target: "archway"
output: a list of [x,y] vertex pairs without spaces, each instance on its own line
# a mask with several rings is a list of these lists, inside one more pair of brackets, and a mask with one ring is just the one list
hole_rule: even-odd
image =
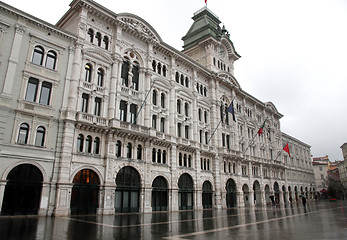
[[291,187],[289,186],[288,186],[288,191],[289,199],[290,203],[292,203],[292,199],[293,195],[292,197]]
[[155,178],[152,184],[152,211],[165,211],[167,210],[168,202],[168,191],[167,182],[165,178],[161,176],[159,176]]
[[276,181],[274,184],[274,188],[275,202],[278,203],[280,202],[280,194],[279,185]]
[[245,206],[249,206],[250,205],[249,194],[249,188],[247,184],[244,184],[242,187],[242,189],[244,197],[244,202]]
[[286,203],[287,203],[286,194],[286,189],[284,185],[283,184],[282,188],[283,202]]
[[73,185],[71,197],[71,201],[70,206],[72,215],[91,214],[95,214],[98,207],[99,193],[99,183],[100,183],[98,175],[92,170],[88,169],[83,169],[76,174],[73,180]]
[[121,169],[118,173],[116,177],[116,184],[117,186],[115,192],[115,212],[122,212],[126,213],[131,212],[139,212],[139,204],[140,198],[139,200],[141,185],[140,176],[137,170],[132,167],[128,166]]
[[226,184],[226,202],[227,208],[235,207],[237,206],[236,201],[236,193],[237,195],[236,188],[236,184],[234,180],[233,179],[229,179]]
[[270,200],[271,193],[269,185],[265,185],[265,199],[267,204],[271,204],[271,198]]
[[193,182],[192,178],[189,174],[185,173],[181,175],[178,181],[178,187],[179,189],[178,194],[178,198],[179,210],[193,209],[193,190],[194,190],[193,186]]
[[205,181],[203,184],[202,189],[202,204],[204,209],[211,208],[212,208],[212,196],[213,194],[212,185],[209,181]]
[[294,187],[295,197],[295,201],[298,202],[298,190],[297,186]]
[[22,164],[13,168],[9,173],[7,177],[7,182],[5,188],[3,201],[1,215],[18,215],[37,214],[39,208],[41,197],[42,188],[43,176],[41,172],[36,166],[29,164]]
[[261,196],[261,191],[259,182],[257,180],[253,182],[255,183],[253,185],[254,197],[254,204],[257,205],[261,205],[262,201]]

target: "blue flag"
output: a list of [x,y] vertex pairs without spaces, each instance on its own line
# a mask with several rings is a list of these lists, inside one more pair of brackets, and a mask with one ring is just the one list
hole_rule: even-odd
[[227,112],[230,112],[232,115],[234,121],[236,122],[235,112],[234,109],[233,104],[233,100],[228,108],[227,107]]

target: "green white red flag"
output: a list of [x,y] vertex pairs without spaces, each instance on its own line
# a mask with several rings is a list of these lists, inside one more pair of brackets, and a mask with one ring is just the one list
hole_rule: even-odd
[[264,122],[260,128],[259,128],[258,132],[257,132],[259,136],[263,133],[263,129],[264,129],[267,118],[264,120]]

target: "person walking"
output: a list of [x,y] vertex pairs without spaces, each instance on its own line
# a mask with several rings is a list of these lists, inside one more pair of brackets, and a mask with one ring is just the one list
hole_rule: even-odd
[[302,201],[304,208],[306,205],[306,198],[303,194],[302,196]]

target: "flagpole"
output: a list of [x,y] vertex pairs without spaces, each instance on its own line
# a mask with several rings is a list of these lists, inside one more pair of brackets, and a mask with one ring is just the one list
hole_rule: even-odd
[[281,154],[281,151],[284,149],[279,150],[279,151],[275,160],[273,161],[276,161]]
[[254,134],[254,135],[250,143],[246,149],[243,153],[244,155],[248,149],[253,142],[257,134]]
[[145,103],[152,88],[156,80],[154,80],[150,87],[150,88],[147,93],[144,100],[143,101],[138,112],[137,113],[135,117],[134,122],[136,125],[136,121],[143,107],[144,103]]
[[[257,133],[255,134],[254,135],[251,141],[246,149],[243,153],[244,155],[248,149],[253,142],[255,138]],[[262,125],[265,125],[265,123],[268,117],[266,117],[265,121],[264,119],[264,124]]]
[[[222,121],[222,120],[224,117],[224,111],[222,111],[222,116],[223,114],[222,118],[217,125],[210,137],[208,141],[207,142],[207,146],[208,144],[213,136],[214,136],[214,134]],[[234,97],[231,102],[233,102],[234,98],[235,100],[235,95]],[[227,112],[226,114],[228,114]]]

